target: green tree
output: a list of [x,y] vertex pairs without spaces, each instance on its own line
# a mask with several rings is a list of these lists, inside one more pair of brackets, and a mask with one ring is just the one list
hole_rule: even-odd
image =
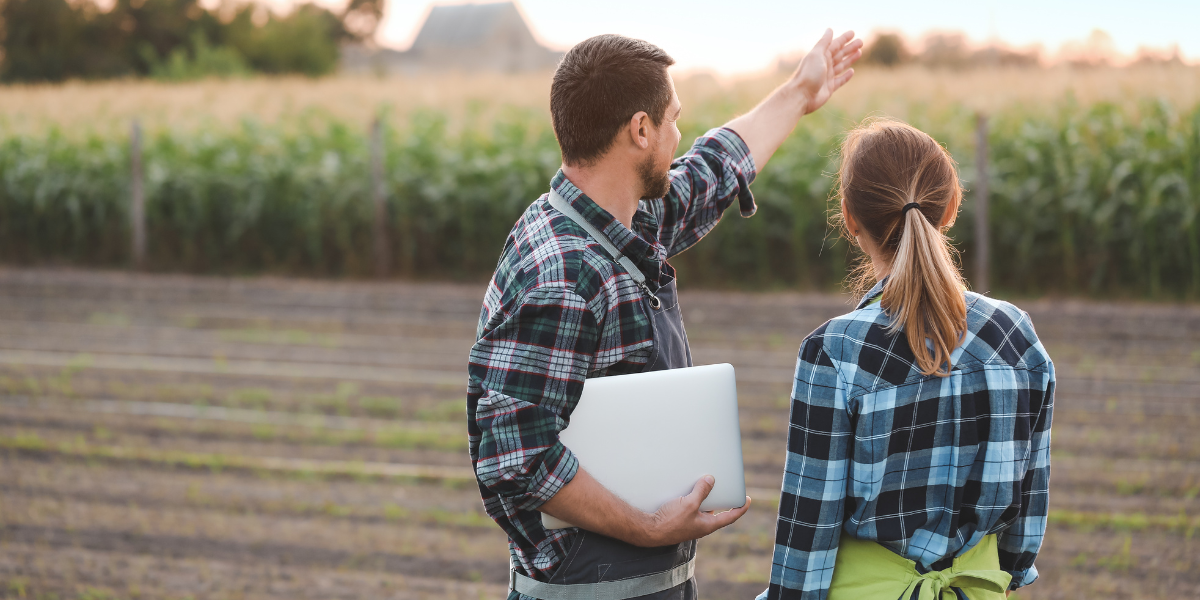
[[248,75],[251,71],[246,61],[236,49],[226,46],[212,46],[201,32],[195,32],[190,48],[176,47],[164,61],[152,60],[150,76],[157,79],[172,81],[179,81],[199,79],[207,77],[219,77],[223,78]]
[[[109,10],[100,10],[96,0],[0,0],[0,23],[3,27],[3,62],[0,66],[0,81],[59,81],[69,78],[97,78],[133,75],[148,75],[171,78],[237,74],[245,64],[253,70],[268,73],[326,74],[336,68],[340,43],[365,39],[374,34],[382,14],[382,0],[351,0],[339,14],[310,3],[301,4],[285,15],[272,14],[262,5],[246,2],[229,15],[221,9],[207,10],[196,0],[116,0]],[[265,22],[254,18],[256,11],[267,11]]]
[[285,16],[272,14],[262,26],[253,25],[253,7],[244,7],[227,26],[227,41],[241,53],[255,71],[274,74],[289,73],[300,73],[313,76],[329,73],[336,68],[339,54],[339,42],[345,35],[343,24],[335,14],[314,5],[304,3]]
[[896,66],[910,60],[911,56],[903,40],[899,35],[892,33],[884,33],[876,36],[864,53],[863,62],[867,64],[875,64],[888,67]]
[[122,54],[138,74],[149,74],[153,66],[176,50],[186,50],[198,34],[207,39],[219,39],[223,25],[216,15],[200,6],[199,0],[118,0],[110,13],[117,22],[119,29],[124,32],[123,42],[116,42],[110,47],[112,52]]
[[84,32],[86,21],[82,11],[71,6],[64,0],[6,0],[0,7],[0,15],[5,25],[3,44],[4,58],[3,68],[0,72],[4,80],[24,80],[28,81],[59,80],[82,73],[85,69],[84,58],[87,54]]

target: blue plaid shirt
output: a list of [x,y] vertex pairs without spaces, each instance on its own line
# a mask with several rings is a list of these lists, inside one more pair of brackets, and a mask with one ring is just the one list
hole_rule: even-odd
[[924,568],[943,568],[944,559],[964,554],[988,534],[998,534],[1000,566],[1013,576],[1011,590],[1032,583],[1038,576],[1034,563],[1046,528],[1050,463],[1050,437],[1055,381],[1053,365],[1026,313],[1008,303],[966,291],[967,332],[953,356],[950,377],[922,376],[904,335],[887,335],[888,317],[874,300],[882,291],[881,281],[853,312],[826,322],[803,341],[799,353],[792,397],[790,425],[770,585],[759,598],[820,600],[827,597],[841,534],[875,541]]

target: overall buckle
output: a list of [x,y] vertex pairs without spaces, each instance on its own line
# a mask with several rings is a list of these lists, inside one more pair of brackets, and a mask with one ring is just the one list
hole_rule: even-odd
[[640,287],[649,298],[650,305],[652,309],[657,310],[661,309],[662,305],[661,301],[649,288],[645,283],[640,283]]

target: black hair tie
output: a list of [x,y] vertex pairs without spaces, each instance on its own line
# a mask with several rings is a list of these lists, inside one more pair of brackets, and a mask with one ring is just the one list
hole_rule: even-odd
[[902,218],[906,216],[908,211],[915,208],[919,209],[920,205],[916,202],[912,202],[905,205],[902,209]]

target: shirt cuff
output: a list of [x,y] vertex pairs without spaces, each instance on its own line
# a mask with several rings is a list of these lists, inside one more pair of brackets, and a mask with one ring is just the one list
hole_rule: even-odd
[[757,169],[752,155],[749,148],[739,134],[733,130],[726,127],[720,127],[708,131],[697,144],[704,149],[717,152],[728,156],[738,176],[739,189],[737,193],[741,217],[749,217],[756,213],[757,207],[749,187],[756,177]]
[[537,509],[554,496],[575,477],[579,467],[578,459],[569,449],[560,442],[556,443],[544,452],[542,462],[532,479],[530,488],[525,496],[525,500],[517,505],[519,509],[532,511]]
[[1033,566],[1023,571],[1010,572],[1012,579],[1008,589],[1012,591],[1031,584],[1037,580],[1039,576],[1036,566]]

